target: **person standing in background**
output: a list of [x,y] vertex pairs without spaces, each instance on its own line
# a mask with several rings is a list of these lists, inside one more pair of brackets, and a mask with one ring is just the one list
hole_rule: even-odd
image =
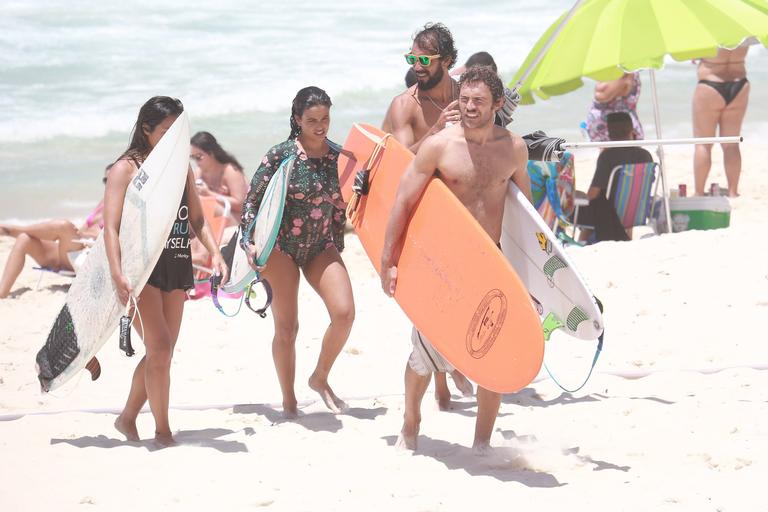
[[634,139],[644,139],[644,132],[636,111],[641,89],[640,77],[638,72],[626,73],[619,79],[607,82],[596,82],[593,102],[588,112],[586,122],[588,135],[592,142],[602,142],[610,140],[607,127],[606,115],[613,112],[627,112],[632,119],[634,134]]
[[[741,126],[747,109],[750,87],[746,74],[745,58],[748,51],[748,45],[733,50],[719,49],[715,57],[698,60],[697,76],[699,80],[694,91],[692,104],[693,130],[694,137],[714,137],[719,127],[719,136],[740,136]],[[741,171],[741,155],[738,143],[722,144],[724,164],[729,196],[738,197],[738,184]],[[696,144],[694,152],[694,173],[695,195],[704,195],[706,183],[711,167],[711,156],[712,144]]]

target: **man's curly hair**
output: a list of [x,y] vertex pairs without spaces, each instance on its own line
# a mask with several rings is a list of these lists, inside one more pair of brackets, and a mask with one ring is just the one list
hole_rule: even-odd
[[442,59],[450,62],[449,68],[453,67],[457,60],[458,53],[454,45],[454,41],[450,31],[443,23],[428,23],[413,37],[413,41],[423,48],[440,55]]
[[480,82],[486,84],[491,91],[493,103],[504,97],[504,88],[501,80],[496,72],[489,66],[471,66],[462,75],[459,81],[459,89],[465,84]]

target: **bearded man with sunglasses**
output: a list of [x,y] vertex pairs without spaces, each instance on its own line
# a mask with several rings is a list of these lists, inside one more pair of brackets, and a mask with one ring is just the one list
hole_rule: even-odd
[[[461,114],[460,122],[422,141],[416,156],[402,176],[387,227],[381,261],[381,278],[383,291],[390,296],[394,294],[397,282],[398,248],[409,218],[418,200],[433,177],[439,177],[464,205],[497,244],[500,239],[508,181],[512,179],[530,200],[530,181],[526,170],[528,151],[523,139],[502,127],[494,125],[494,117],[505,101],[503,84],[497,74],[487,65],[468,68],[460,80],[459,107]],[[414,330],[414,349],[405,368],[405,406],[404,421],[397,444],[401,448],[415,450],[420,426],[420,403],[429,384],[431,372],[438,370],[451,370],[450,366],[421,334]],[[502,396],[478,386],[477,395],[478,408],[473,449],[478,454],[483,454],[490,450],[490,439]]]
[[[405,59],[417,81],[403,93],[395,97],[391,103],[382,126],[383,131],[390,133],[402,144],[415,153],[425,139],[453,123],[460,122],[461,116],[458,107],[458,83],[450,76],[449,69],[455,64],[458,52],[455,47],[452,35],[448,28],[440,23],[429,23],[414,36],[411,51],[405,54]],[[448,387],[445,369],[435,373],[435,396],[440,410],[448,410],[451,405],[451,394]],[[457,387],[464,396],[473,396],[473,385],[457,370],[450,371]]]
[[440,131],[449,123],[457,123],[460,119],[460,113],[458,109],[458,84],[449,74],[449,69],[456,63],[457,53],[452,36],[447,27],[440,23],[430,23],[414,36],[412,47],[405,55],[406,63],[411,66],[418,82],[393,99],[383,122],[382,129],[391,134],[401,143],[415,153],[426,138]]

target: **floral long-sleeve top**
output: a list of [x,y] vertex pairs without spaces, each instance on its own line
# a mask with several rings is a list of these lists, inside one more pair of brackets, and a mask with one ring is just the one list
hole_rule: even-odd
[[253,177],[242,210],[241,224],[243,235],[241,245],[246,246],[250,241],[246,239],[247,228],[254,220],[269,182],[284,160],[292,156],[296,158],[288,186],[284,211],[276,244],[277,249],[289,256],[301,267],[324,250],[334,245],[340,253],[344,248],[345,205],[340,191],[337,166],[340,147],[328,140],[329,151],[321,158],[309,158],[295,140],[289,139],[271,148],[264,157]]

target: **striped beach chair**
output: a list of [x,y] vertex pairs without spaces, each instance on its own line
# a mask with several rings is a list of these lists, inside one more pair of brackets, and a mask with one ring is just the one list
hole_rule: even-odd
[[558,225],[569,224],[568,218],[573,213],[574,207],[575,175],[573,154],[565,152],[559,162],[528,160],[527,169],[530,179],[533,204],[548,226],[556,232]]
[[655,193],[654,182],[658,185],[656,181],[656,175],[657,163],[645,163],[627,164],[618,166],[612,170],[608,183],[609,199],[613,205],[625,229],[648,224],[648,220],[651,215],[651,207]]

